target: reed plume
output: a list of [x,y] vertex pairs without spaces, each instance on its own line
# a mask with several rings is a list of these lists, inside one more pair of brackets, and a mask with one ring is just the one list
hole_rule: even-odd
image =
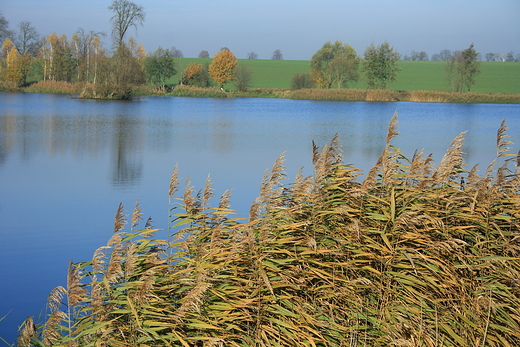
[[136,201],[132,215],[131,223],[131,227],[132,231],[138,224],[140,220],[141,221],[143,220],[142,215],[142,210],[143,209],[139,208],[139,202],[137,199]]
[[116,233],[124,229],[124,225],[125,226],[127,221],[126,218],[126,213],[125,215],[124,207],[122,203],[120,203],[117,210],[114,220],[114,233]]

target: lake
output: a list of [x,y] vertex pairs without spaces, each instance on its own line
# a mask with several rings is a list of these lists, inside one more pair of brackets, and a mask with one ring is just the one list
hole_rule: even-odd
[[251,203],[257,195],[264,172],[285,151],[288,184],[302,166],[306,174],[312,174],[312,140],[321,147],[339,133],[345,162],[366,171],[375,164],[384,147],[388,124],[395,111],[399,114],[399,135],[392,143],[410,158],[416,149],[424,149],[425,154],[432,153],[438,164],[450,143],[461,132],[468,131],[465,137],[465,160],[471,166],[480,162],[480,174],[496,156],[496,132],[502,120],[506,119],[514,153],[518,152],[520,141],[520,105],[336,102],[272,99],[146,97],[129,102],[71,99],[64,95],[0,93],[0,317],[9,314],[0,324],[0,336],[11,342],[15,340],[17,327],[28,315],[35,316],[44,310],[47,296],[54,287],[65,284],[69,260],[88,261],[95,249],[105,244],[112,234],[114,216],[120,201],[130,214],[137,198],[146,218],[151,215],[157,228],[167,228],[169,182],[172,170],[177,162],[183,181],[189,176],[196,190],[203,188],[206,177],[210,175],[217,195],[214,204],[226,189],[232,189],[232,206],[240,216],[246,216]]

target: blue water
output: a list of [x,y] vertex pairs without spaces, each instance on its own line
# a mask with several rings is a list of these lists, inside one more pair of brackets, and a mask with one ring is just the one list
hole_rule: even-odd
[[[232,99],[147,97],[131,102],[80,100],[61,95],[0,93],[0,317],[9,314],[0,324],[0,336],[13,343],[18,325],[28,316],[38,315],[44,308],[48,293],[56,286],[65,284],[69,260],[85,261],[90,259],[95,249],[105,244],[112,232],[114,215],[120,201],[130,214],[137,198],[146,217],[152,216],[157,228],[167,227],[169,179],[174,165],[178,163],[183,181],[189,176],[196,189],[202,188],[209,173],[218,198],[226,189],[232,189],[232,207],[245,217],[251,203],[257,195],[264,171],[271,166],[279,155],[285,152],[289,183],[302,165],[307,175],[311,173],[312,140],[321,147],[339,133],[345,162],[367,171],[374,164],[384,148],[388,123],[395,111],[399,114],[399,135],[392,143],[410,158],[416,149],[433,154],[437,164],[451,142],[459,133],[466,131],[465,158],[470,167],[478,162],[482,171],[496,157],[496,131],[505,118],[511,141],[520,145],[520,105],[335,102],[271,99]],[[517,154],[519,145],[512,145],[512,152]]]

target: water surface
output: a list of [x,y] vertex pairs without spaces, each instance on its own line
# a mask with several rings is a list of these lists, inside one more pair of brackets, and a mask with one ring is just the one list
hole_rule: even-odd
[[[334,102],[275,99],[232,99],[149,97],[130,102],[71,99],[64,95],[0,93],[0,317],[10,312],[6,319],[0,323],[0,336],[14,342],[17,326],[29,315],[36,315],[44,308],[47,295],[54,287],[65,284],[68,261],[88,261],[96,248],[105,244],[111,235],[114,215],[120,201],[130,212],[137,198],[146,217],[152,216],[156,227],[165,228],[167,224],[169,179],[174,165],[178,163],[183,181],[189,176],[196,189],[201,189],[209,173],[218,198],[226,189],[232,189],[232,207],[245,217],[258,191],[264,171],[271,166],[280,154],[285,153],[289,183],[301,166],[310,175],[312,140],[322,146],[331,140],[335,133],[339,134],[345,161],[367,171],[377,160],[383,149],[388,124],[394,112],[398,111],[400,135],[392,142],[411,158],[416,148],[432,154],[438,163],[451,142],[460,133],[466,130],[465,159],[471,166],[479,162],[483,171],[495,156],[496,132],[502,120],[506,119],[512,141],[520,145],[520,105]],[[513,153],[518,152],[518,145],[513,145]]]

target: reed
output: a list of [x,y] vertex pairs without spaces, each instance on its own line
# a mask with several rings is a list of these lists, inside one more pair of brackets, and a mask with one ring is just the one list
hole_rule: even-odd
[[198,194],[188,179],[179,197],[175,197],[180,181],[178,167],[174,169],[169,189],[169,230],[173,237],[168,241],[150,239],[153,229],[136,230],[141,211],[136,202],[130,230],[125,232],[126,216],[122,205],[117,209],[111,240],[95,252],[92,261],[70,264],[68,289],[59,287],[51,293],[47,321],[35,323],[30,318],[24,323],[20,337],[21,345],[128,346],[520,346],[520,289],[519,156],[509,152],[512,145],[507,136],[507,126],[503,122],[496,134],[497,157],[481,177],[475,169],[466,170],[462,155],[464,133],[456,137],[438,166],[420,152],[409,158],[391,144],[398,134],[397,113],[390,122],[384,152],[363,182],[356,181],[362,173],[357,168],[343,163],[338,136],[321,148],[313,144],[314,173],[308,177],[298,174],[292,184],[285,184],[284,153],[265,174],[248,220],[239,219],[229,207],[229,191],[223,195],[216,206],[212,205],[213,190],[209,176],[204,187]]
[[40,81],[30,85],[23,90],[27,92],[42,93],[56,93],[73,94],[77,94],[81,93],[82,89],[83,89],[84,85],[83,83],[71,83],[64,81]]
[[167,94],[172,96],[191,97],[228,97],[226,92],[216,88],[206,88],[196,87],[185,85],[177,85],[171,92]]

